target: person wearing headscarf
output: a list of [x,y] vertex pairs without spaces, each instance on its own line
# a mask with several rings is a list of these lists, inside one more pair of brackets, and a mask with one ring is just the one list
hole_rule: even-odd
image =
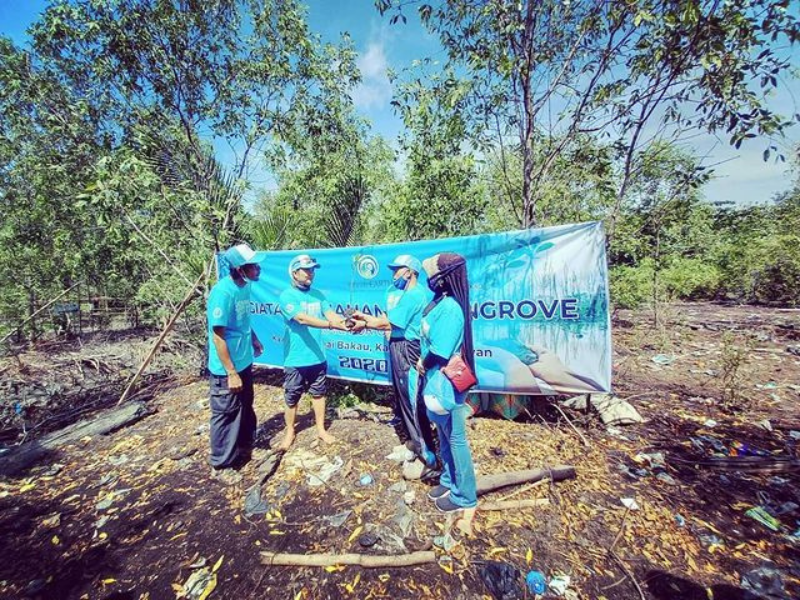
[[441,253],[422,261],[429,287],[435,296],[424,310],[421,323],[421,354],[413,384],[415,388],[421,386],[423,399],[430,419],[436,426],[440,446],[439,450],[443,468],[439,484],[428,493],[440,512],[451,512],[477,506],[475,474],[466,431],[466,419],[470,412],[469,406],[465,404],[466,392],[458,392],[442,370],[455,355],[459,354],[475,374],[471,316],[469,312],[469,288],[465,258],[455,253]]

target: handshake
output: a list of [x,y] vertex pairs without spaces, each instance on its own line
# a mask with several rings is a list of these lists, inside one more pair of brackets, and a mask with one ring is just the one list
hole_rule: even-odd
[[344,313],[344,323],[347,331],[358,334],[368,327],[368,320],[369,316],[361,312],[351,308],[347,308]]

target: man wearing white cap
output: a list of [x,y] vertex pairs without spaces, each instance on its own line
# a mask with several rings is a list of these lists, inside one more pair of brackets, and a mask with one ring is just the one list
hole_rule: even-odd
[[424,405],[417,411],[417,398],[410,394],[409,373],[415,366],[420,357],[420,329],[422,314],[430,299],[430,295],[418,284],[418,276],[422,268],[421,262],[414,256],[406,254],[396,257],[388,266],[393,272],[393,284],[387,293],[386,304],[388,312],[379,316],[367,315],[361,312],[354,312],[353,319],[365,323],[367,328],[389,332],[389,352],[392,368],[392,381],[395,398],[395,415],[394,424],[402,423],[415,452],[429,466],[435,465],[436,460],[433,451],[433,436]]
[[335,438],[326,431],[324,424],[326,396],[326,360],[321,335],[322,329],[348,330],[344,320],[336,313],[321,291],[311,289],[316,269],[321,268],[315,259],[305,253],[292,259],[288,270],[292,285],[282,292],[279,299],[280,309],[286,321],[286,330],[284,336],[284,383],[285,405],[285,436],[280,448],[287,451],[296,437],[294,429],[298,403],[304,393],[310,393],[316,422],[317,437],[327,444],[335,442]]
[[224,483],[231,484],[241,480],[241,475],[234,469],[248,460],[252,449],[256,428],[256,417],[253,407],[253,388],[252,369],[253,357],[261,355],[263,348],[250,325],[250,282],[259,280],[260,269],[255,252],[246,244],[239,244],[227,250],[223,256],[229,267],[229,275],[220,279],[211,290],[207,305],[209,352],[211,428],[210,432],[211,454],[210,461],[213,471]]

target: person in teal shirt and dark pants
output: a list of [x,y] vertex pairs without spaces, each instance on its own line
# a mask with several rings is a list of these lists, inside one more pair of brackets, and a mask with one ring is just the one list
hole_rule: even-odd
[[292,285],[282,292],[279,298],[280,309],[286,322],[284,338],[284,372],[285,420],[286,430],[280,449],[285,451],[291,446],[295,438],[295,422],[298,402],[306,391],[311,394],[318,438],[329,445],[336,440],[324,427],[326,396],[326,360],[320,330],[329,329],[348,331],[345,321],[335,313],[322,292],[311,288],[316,271],[320,266],[312,256],[304,254],[293,258],[288,267]]
[[415,453],[430,467],[436,464],[432,429],[423,404],[417,407],[417,395],[410,394],[409,373],[415,369],[420,356],[420,330],[422,315],[431,295],[418,284],[418,276],[423,266],[413,255],[398,255],[388,266],[393,272],[393,285],[387,293],[385,314],[378,316],[367,315],[356,310],[352,318],[364,323],[367,328],[389,332],[389,353],[391,365],[393,390],[395,397],[395,424],[402,424]]
[[422,385],[422,393],[429,417],[436,426],[439,439],[439,451],[443,466],[439,484],[428,493],[440,511],[449,512],[475,507],[477,503],[476,480],[466,430],[466,419],[471,409],[465,404],[466,393],[457,392],[442,370],[454,355],[459,353],[475,374],[471,319],[469,308],[469,288],[465,258],[455,253],[443,253],[427,259],[423,263],[430,289],[434,292],[434,298],[424,310],[421,323],[421,357],[417,365],[418,377],[413,377],[413,386]]
[[210,434],[211,453],[210,460],[214,473],[226,483],[235,483],[242,478],[233,468],[241,465],[249,459],[254,440],[257,420],[253,407],[254,394],[252,372],[253,357],[261,354],[263,348],[250,325],[250,282],[259,280],[260,270],[255,253],[247,244],[240,244],[227,250],[223,256],[229,266],[229,275],[219,280],[213,287],[209,295],[207,307],[209,350],[208,367],[210,374],[210,407],[211,411]]

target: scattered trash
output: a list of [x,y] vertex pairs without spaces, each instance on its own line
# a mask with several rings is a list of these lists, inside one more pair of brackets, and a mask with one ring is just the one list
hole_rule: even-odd
[[727,456],[730,453],[725,445],[717,439],[709,436],[702,435],[696,437],[690,438],[692,445],[700,451],[705,452],[706,450],[706,444],[710,445],[714,452]]
[[660,480],[669,485],[677,485],[678,483],[674,478],[665,472],[661,472],[656,475],[656,478]]
[[112,456],[108,459],[110,463],[114,466],[120,466],[126,463],[131,459],[126,455],[124,454],[119,456]]
[[639,453],[633,457],[638,464],[646,463],[653,469],[666,469],[665,459],[662,452],[648,454],[646,453]]
[[665,366],[669,365],[675,361],[675,356],[671,355],[659,354],[652,357],[652,362],[657,364],[661,366]]
[[444,551],[449,553],[457,544],[456,540],[448,533],[441,536],[435,536],[433,540],[433,545],[444,550]]
[[415,516],[402,499],[397,502],[395,515],[391,520],[397,525],[401,532],[404,538],[409,537]]
[[621,498],[621,503],[628,509],[632,511],[639,510],[639,506],[634,498]]
[[780,572],[776,569],[765,566],[750,571],[742,576],[741,583],[742,587],[763,596],[771,598],[789,598],[785,594],[783,581]]
[[571,580],[570,576],[566,575],[559,575],[551,578],[548,585],[550,590],[558,596],[563,596],[567,593]]
[[749,517],[773,531],[779,532],[781,528],[781,522],[767,512],[765,508],[758,506],[750,509],[745,512],[745,515]]
[[701,542],[705,545],[710,549],[717,547],[723,547],[725,544],[723,539],[718,536],[714,534],[703,534],[698,536]]
[[730,456],[772,456],[769,452],[759,449],[738,441],[734,441],[731,445],[729,453]]
[[527,573],[526,578],[526,584],[530,593],[536,595],[540,595],[544,594],[547,588],[547,583],[543,574],[539,571],[532,570]]
[[649,472],[645,469],[634,469],[627,466],[628,465],[620,464],[619,463],[618,468],[622,473],[626,475],[632,479],[637,479],[648,476]]
[[703,423],[704,427],[711,428],[715,428],[718,424],[718,422],[712,419],[708,419]]
[[61,522],[61,513],[56,513],[42,520],[41,525],[46,528],[50,529],[59,527]]
[[419,459],[408,462],[403,463],[403,478],[406,480],[419,480],[425,468],[425,464]]
[[183,585],[183,588],[181,597],[191,600],[198,600],[201,598],[207,598],[216,587],[217,583],[217,578],[216,573],[212,572],[208,567],[194,571]]
[[244,512],[247,517],[260,514],[265,514],[270,511],[271,507],[267,501],[261,497],[261,484],[256,484],[247,491],[244,502]]
[[108,521],[110,516],[104,515],[97,520],[94,525],[95,529],[99,530],[103,528]]
[[513,600],[519,598],[520,594],[520,581],[521,573],[518,569],[509,564],[495,561],[485,561],[480,571],[480,576],[487,589],[495,600]]
[[398,464],[414,460],[415,454],[404,445],[399,445],[394,447],[392,453],[391,453],[385,457],[387,459],[398,463]]
[[323,516],[322,520],[332,527],[337,528],[341,527],[345,523],[352,513],[352,510],[345,510],[345,511],[328,516]]
[[681,515],[679,514],[675,514],[674,518],[679,527],[684,527],[686,526],[686,522],[685,518]]
[[331,460],[326,457],[321,457],[316,455],[312,452],[299,450],[287,458],[287,463],[300,467],[307,475],[307,482],[310,487],[318,487],[327,483],[333,475],[343,467],[344,463],[343,459],[337,455]]
[[790,430],[789,433],[789,437],[793,440],[800,441],[800,431],[794,430]]
[[104,499],[98,502],[95,507],[98,511],[106,510],[111,507],[116,499],[125,495],[132,490],[128,489],[122,489],[109,492]]
[[791,346],[787,347],[786,351],[796,356],[800,356],[800,346]]
[[794,502],[788,501],[781,504],[774,512],[777,515],[782,515],[792,513],[796,511],[800,506]]
[[772,426],[769,420],[768,419],[764,419],[764,420],[757,422],[756,425],[761,428],[766,430],[767,431],[772,432],[773,430]]
[[373,484],[374,481],[372,476],[369,474],[365,474],[360,477],[359,481],[359,485],[362,487],[367,487]]
[[277,499],[281,499],[285,497],[293,487],[286,481],[282,481],[275,490],[274,494]]
[[603,424],[607,426],[607,431],[613,435],[616,434],[611,432],[612,426],[630,425],[640,423],[644,420],[639,413],[630,403],[623,399],[610,394],[592,394],[589,401],[591,405],[598,413]]
[[407,505],[411,505],[414,503],[415,499],[415,492],[414,490],[410,490],[404,493],[404,500]]
[[388,489],[388,491],[398,493],[405,493],[407,490],[407,484],[404,480],[391,485]]
[[371,547],[375,545],[379,540],[379,536],[373,533],[366,533],[361,535],[358,539],[359,545],[365,548]]

